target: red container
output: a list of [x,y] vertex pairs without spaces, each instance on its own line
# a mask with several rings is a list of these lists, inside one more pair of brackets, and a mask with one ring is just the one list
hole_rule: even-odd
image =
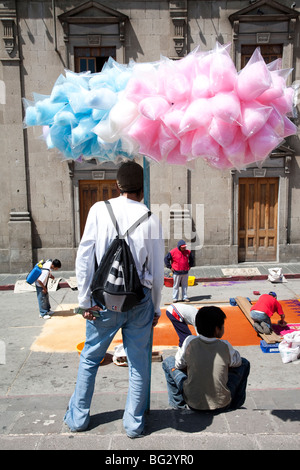
[[169,277],[164,277],[164,285],[167,287],[173,287],[173,278]]

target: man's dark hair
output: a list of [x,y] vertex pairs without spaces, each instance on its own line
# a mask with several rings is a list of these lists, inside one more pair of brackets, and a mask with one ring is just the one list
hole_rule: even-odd
[[199,309],[196,315],[195,323],[198,334],[211,338],[215,336],[215,331],[216,327],[221,329],[224,323],[226,316],[224,312],[219,307],[213,306],[206,306]]
[[61,264],[60,260],[56,259],[55,259],[52,261],[52,265],[56,268],[61,268]]
[[137,190],[128,191],[124,190],[120,190],[120,193],[121,195],[125,193],[130,194],[136,194],[138,198],[139,197],[140,197],[143,190],[143,187]]

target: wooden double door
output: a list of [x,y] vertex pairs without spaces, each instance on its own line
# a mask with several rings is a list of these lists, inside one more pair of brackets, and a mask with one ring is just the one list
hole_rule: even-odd
[[239,262],[256,261],[276,261],[277,254],[278,210],[278,190],[279,178],[240,178],[239,183],[238,231],[238,251]]
[[102,201],[116,197],[119,195],[116,185],[116,180],[83,180],[79,182],[79,189],[80,223],[80,236],[82,236],[84,229],[88,213],[92,205],[99,201]]

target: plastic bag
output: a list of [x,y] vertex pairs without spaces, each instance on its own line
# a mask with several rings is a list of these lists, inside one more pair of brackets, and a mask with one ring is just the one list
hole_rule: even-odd
[[300,332],[298,331],[294,331],[294,332],[286,334],[283,339],[281,343],[280,342],[278,347],[281,357],[283,363],[287,363],[295,361],[300,358]]
[[284,282],[286,281],[285,278],[282,273],[282,268],[271,268],[267,270],[269,271],[268,280],[272,282]]

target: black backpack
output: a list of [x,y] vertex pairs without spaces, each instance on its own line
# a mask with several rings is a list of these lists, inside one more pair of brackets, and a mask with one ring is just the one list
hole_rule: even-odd
[[118,224],[109,201],[104,201],[117,232],[117,236],[111,243],[94,275],[91,286],[91,290],[94,300],[112,311],[123,312],[127,311],[136,305],[144,298],[143,287],[140,281],[132,254],[129,246],[124,238],[130,233],[134,231],[143,221],[150,217],[151,213],[150,210],[145,214],[126,231],[124,235],[120,235]]

